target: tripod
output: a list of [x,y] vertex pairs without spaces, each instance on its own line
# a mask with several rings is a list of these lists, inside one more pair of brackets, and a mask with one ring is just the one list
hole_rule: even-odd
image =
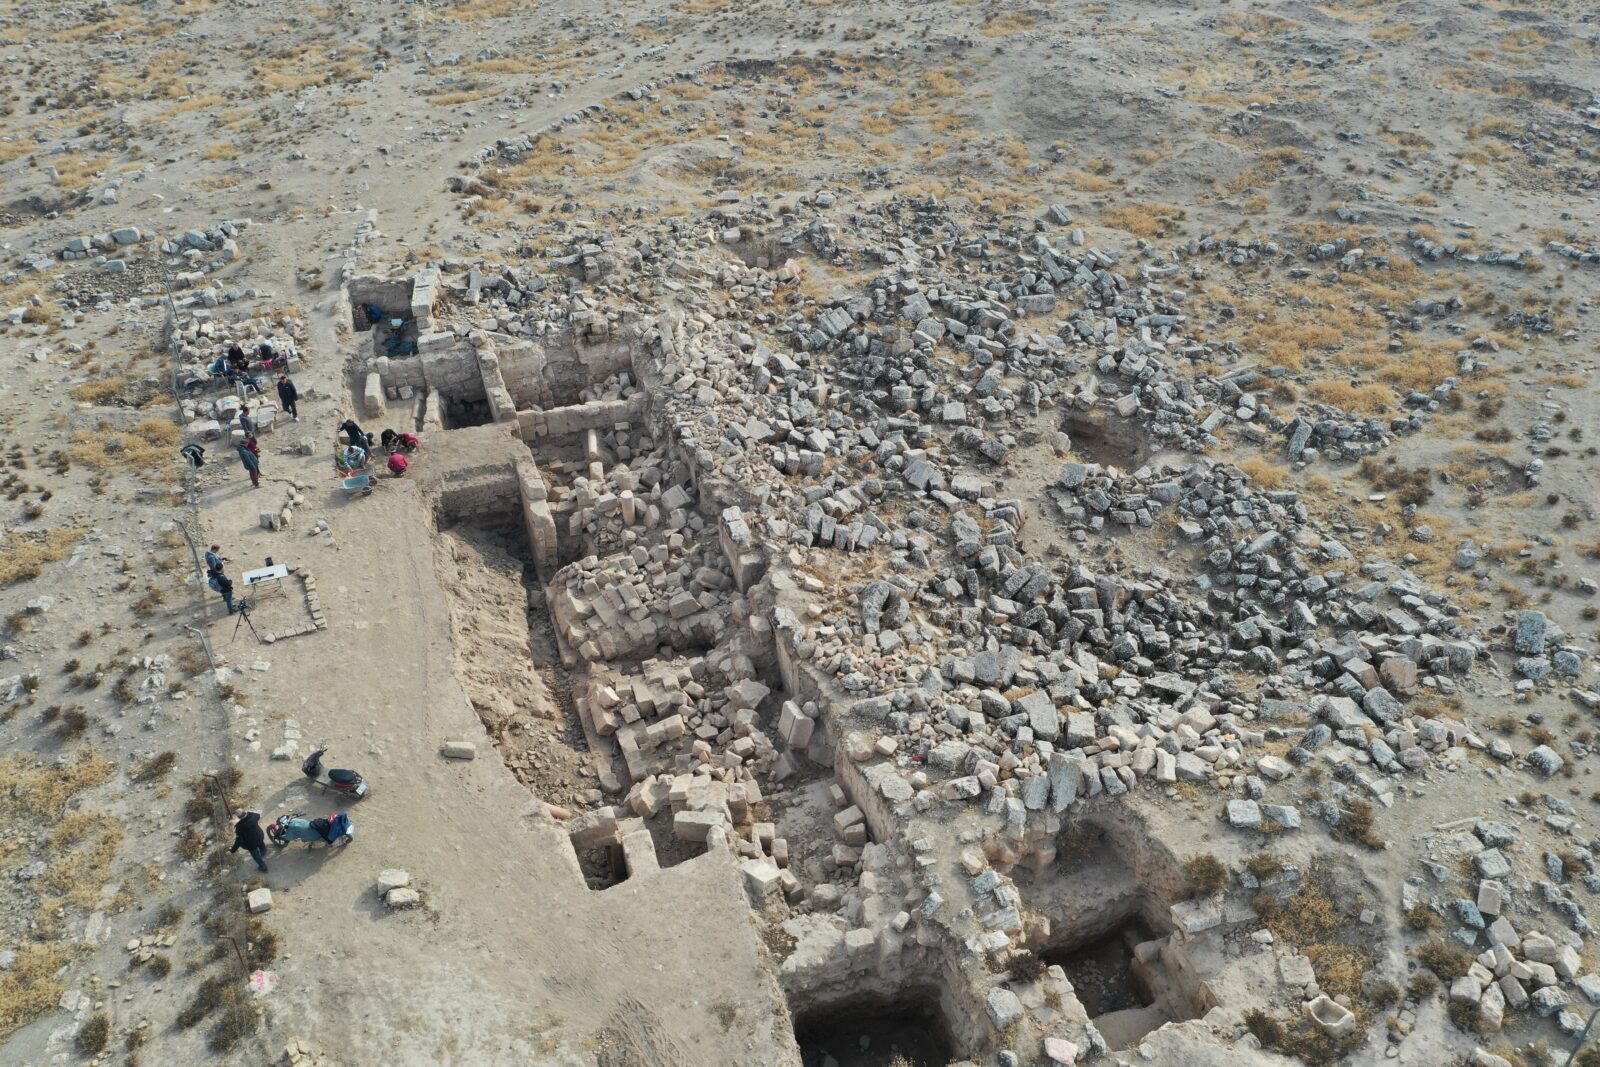
[[237,639],[241,625],[245,625],[260,644],[261,638],[249,617],[250,605],[248,599],[241,599],[238,611],[238,616],[232,636],[229,643],[230,645]]

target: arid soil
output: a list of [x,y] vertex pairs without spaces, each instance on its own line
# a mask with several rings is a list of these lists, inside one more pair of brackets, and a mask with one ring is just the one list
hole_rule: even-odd
[[[1595,340],[1600,24],[1581,4],[1367,0],[1322,4],[835,2],[32,3],[0,1],[0,524],[0,1062],[645,1065],[959,1062],[1561,1064],[1600,998],[1593,928],[1597,592]],[[352,280],[411,284],[436,270],[438,335],[486,375],[471,398],[393,385],[434,352],[378,360]],[[293,351],[299,419],[275,412],[253,489],[214,403],[239,391],[203,373],[230,343]],[[328,462],[344,418],[422,432],[409,474],[352,495]],[[234,810],[352,816],[348,845],[269,848],[266,874],[230,846]],[[237,587],[270,557],[293,573],[253,599],[246,627],[207,586],[200,555],[215,542]],[[303,779],[299,759],[323,744],[373,790],[349,802]],[[516,387],[518,361],[575,348],[603,372]],[[535,463],[559,548],[545,567],[534,544],[523,465]],[[1318,1026],[1305,1010],[1323,994],[1351,1026]],[[381,896],[387,871],[404,870],[415,898]],[[273,370],[244,402],[278,407]],[[480,485],[505,498],[460,514]]]

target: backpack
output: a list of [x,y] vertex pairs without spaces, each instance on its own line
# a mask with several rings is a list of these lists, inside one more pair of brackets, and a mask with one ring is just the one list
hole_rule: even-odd
[[214,572],[208,575],[208,586],[214,591],[221,592],[221,585],[218,577]]

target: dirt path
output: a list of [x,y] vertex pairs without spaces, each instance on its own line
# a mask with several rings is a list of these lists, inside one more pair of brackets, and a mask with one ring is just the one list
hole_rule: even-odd
[[[778,1011],[776,990],[760,970],[757,941],[731,859],[716,855],[600,896],[585,887],[564,832],[499,761],[459,683],[446,602],[433,566],[431,517],[417,481],[387,481],[368,499],[347,499],[333,485],[322,454],[303,459],[276,454],[286,442],[280,433],[268,448],[267,471],[306,486],[308,501],[296,522],[328,521],[336,541],[332,548],[299,530],[245,533],[261,496],[226,486],[201,501],[210,528],[225,532],[239,558],[270,554],[315,573],[330,624],[327,632],[235,653],[233,658],[270,660],[254,701],[271,716],[291,717],[372,781],[373,794],[350,810],[358,831],[353,846],[332,854],[294,846],[272,860],[273,918],[289,945],[272,1011],[275,1033],[313,1035],[325,1050],[356,1064],[561,1062],[602,1029],[624,1035],[633,1062],[784,1062],[778,1045],[750,1060],[741,1035],[672,1031],[670,1021],[711,1000],[727,1001],[749,1016]],[[292,763],[264,761],[246,769],[250,779],[269,783],[268,817],[285,805],[323,814],[328,800],[304,791]],[[422,910],[389,914],[372,889],[380,869],[402,866],[427,897]],[[438,755],[442,741],[476,739],[481,757],[473,763],[447,762]],[[332,392],[339,362],[318,349],[307,383]],[[330,402],[309,404],[295,432],[331,431]],[[317,335],[322,345],[335,332],[324,314]],[[612,893],[626,894],[626,908],[612,907]],[[622,1007],[628,995],[650,1006]],[[654,979],[641,989],[640,966]],[[231,626],[218,618],[214,637]]]

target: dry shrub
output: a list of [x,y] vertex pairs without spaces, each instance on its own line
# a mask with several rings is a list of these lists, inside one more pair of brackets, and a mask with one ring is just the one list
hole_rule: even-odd
[[1350,799],[1341,808],[1339,822],[1331,828],[1332,835],[1342,840],[1358,844],[1375,851],[1383,849],[1386,842],[1373,831],[1375,811],[1372,805],[1364,801]]
[[1406,987],[1408,995],[1420,1000],[1436,993],[1440,987],[1440,983],[1437,977],[1429,971],[1420,971],[1413,974],[1408,981]]
[[1401,505],[1420,505],[1430,500],[1433,495],[1431,470],[1427,468],[1408,468],[1399,466],[1392,457],[1386,462],[1370,456],[1362,460],[1358,467],[1359,473],[1381,491],[1396,494],[1396,498]]
[[1451,982],[1466,975],[1474,957],[1462,948],[1440,940],[1434,940],[1420,947],[1416,954],[1420,963],[1444,982]]
[[1046,968],[1044,961],[1032,951],[1023,950],[1014,954],[1007,962],[1007,968],[1013,981],[1028,983],[1037,981],[1044,975]]
[[109,1042],[111,1023],[109,1015],[104,1010],[96,1013],[82,1023],[74,1039],[74,1046],[79,1053],[86,1056],[93,1056],[104,1050]]
[[215,1052],[225,1052],[233,1049],[238,1042],[259,1030],[260,1017],[249,1002],[237,1002],[229,1005],[208,1036],[208,1047]]
[[1284,858],[1274,853],[1266,852],[1261,852],[1253,855],[1246,861],[1245,867],[1253,876],[1262,881],[1272,877],[1282,871],[1286,865]]
[[178,1015],[176,1021],[180,1029],[192,1028],[216,1010],[236,1005],[243,996],[242,984],[230,967],[225,973],[211,975],[200,984],[194,996]]
[[1215,894],[1225,886],[1227,872],[1225,866],[1213,855],[1208,852],[1191,857],[1183,863],[1183,867],[1188,883],[1190,894],[1194,896],[1209,896]]
[[895,130],[897,124],[886,114],[870,114],[863,116],[859,119],[859,124],[864,131],[875,136],[886,136]]
[[129,773],[129,778],[135,782],[143,784],[158,781],[166,776],[177,763],[177,752],[165,751],[143,761]]

